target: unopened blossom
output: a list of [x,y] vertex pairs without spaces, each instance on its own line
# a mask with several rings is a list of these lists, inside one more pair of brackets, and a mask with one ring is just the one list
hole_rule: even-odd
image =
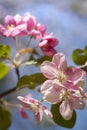
[[46,61],[44,61],[41,65],[41,71],[43,74],[48,80],[45,81],[41,87],[41,92],[44,94],[43,99],[44,100],[52,104],[54,104],[62,102],[60,106],[60,112],[63,117],[67,120],[69,120],[72,116],[73,110],[76,109],[82,109],[84,108],[84,104],[83,99],[84,92],[81,88],[83,81],[84,72],[81,69],[77,68],[71,68],[67,67],[67,64],[66,59],[64,55],[60,53],[58,53],[53,56],[52,62]]
[[51,35],[53,34],[45,34],[40,41],[39,46],[39,47],[44,54],[48,56],[53,56],[56,52],[57,51],[53,48],[58,45],[58,40]]
[[16,97],[19,99],[21,106],[20,110],[22,107],[22,111],[23,109],[27,109],[33,112],[34,116],[34,119],[36,123],[38,123],[42,120],[43,114],[44,113],[50,118],[52,118],[52,114],[51,113],[46,107],[42,105],[40,101],[37,100],[32,98],[31,95],[28,95],[24,97],[20,96]]

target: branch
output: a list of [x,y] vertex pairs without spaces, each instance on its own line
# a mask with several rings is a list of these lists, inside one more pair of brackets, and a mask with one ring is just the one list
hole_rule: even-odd
[[10,94],[14,92],[16,92],[24,88],[27,88],[28,86],[29,85],[24,85],[20,87],[15,87],[9,90],[7,90],[7,91],[0,94],[0,98],[1,98]]

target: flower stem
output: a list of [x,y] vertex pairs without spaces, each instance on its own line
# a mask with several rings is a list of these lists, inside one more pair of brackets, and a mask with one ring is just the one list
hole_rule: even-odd
[[15,68],[15,69],[18,80],[20,79],[20,73],[18,67]]

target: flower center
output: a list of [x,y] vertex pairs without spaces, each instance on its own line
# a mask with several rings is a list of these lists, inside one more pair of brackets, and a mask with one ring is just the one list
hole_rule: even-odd
[[67,90],[63,90],[62,89],[61,94],[60,96],[62,100],[68,99],[70,96],[68,91]]
[[62,72],[58,72],[56,75],[56,79],[61,83],[63,83],[66,79],[66,77],[64,73]]
[[7,27],[11,32],[13,30],[14,26],[12,23],[11,25],[7,25]]

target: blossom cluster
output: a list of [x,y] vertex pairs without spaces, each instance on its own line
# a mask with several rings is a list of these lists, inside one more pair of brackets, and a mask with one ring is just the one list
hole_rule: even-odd
[[72,115],[74,109],[83,109],[85,105],[85,96],[84,91],[82,87],[83,83],[84,82],[83,77],[85,74],[80,68],[68,67],[67,68],[67,64],[66,59],[64,55],[60,53],[58,53],[53,56],[52,62],[46,61],[43,62],[41,66],[41,71],[48,80],[45,81],[41,87],[41,93],[43,93],[44,94],[43,99],[44,100],[50,103],[50,104],[54,104],[61,103],[60,108],[59,107],[60,112],[64,119],[68,120],[71,119]]
[[[39,102],[38,100],[33,98],[30,94],[24,97],[20,96],[17,97],[20,102],[20,113],[23,118],[27,118],[28,117],[26,112],[25,111],[26,109],[32,111],[34,115],[34,119],[36,123],[38,123],[42,120],[43,114],[44,112],[51,120],[53,117],[52,113],[48,110],[46,106],[42,105],[42,102],[45,101],[52,105],[53,104],[60,104],[59,109],[59,111],[61,115],[65,120],[69,120],[72,118],[73,112],[76,109],[84,109],[85,105],[87,101],[87,93],[84,92],[84,87],[83,89],[84,83],[84,79],[85,73],[86,72],[81,69],[76,67],[70,67],[67,65],[67,61],[65,55],[61,53],[57,53],[55,49],[59,42],[58,39],[54,38],[52,33],[48,34],[46,31],[46,26],[37,22],[36,18],[29,13],[27,13],[23,15],[25,16],[21,16],[18,14],[14,16],[10,15],[6,16],[4,21],[4,25],[0,25],[0,35],[11,38],[16,39],[16,47],[20,46],[18,41],[17,38],[27,36],[31,39],[33,38],[34,40],[39,39],[39,43],[38,46],[45,55],[50,56],[52,57],[52,61],[43,61],[43,62],[40,66],[41,72],[47,79],[41,86],[40,91],[43,96],[41,100]],[[21,50],[21,47],[20,49],[16,48],[17,52],[16,50],[15,60],[12,60],[12,64],[15,65],[16,71],[18,75],[18,67],[19,63],[21,63],[19,58],[18,57],[23,51],[26,52],[32,52],[33,54],[32,48],[28,48],[29,42],[28,42],[25,48]],[[25,55],[22,60],[22,61],[25,60]]]
[[48,34],[47,32],[46,34],[46,26],[37,22],[35,17],[33,16],[29,13],[25,13],[24,16],[19,16],[21,15],[17,14],[14,16],[10,15],[6,16],[4,21],[4,25],[1,25],[0,23],[0,34],[3,36],[8,37],[12,37],[14,38],[19,36],[20,37],[27,36],[35,39],[39,39],[40,41],[38,46],[42,51],[45,54],[49,56],[53,56],[56,52],[57,51],[53,48],[57,45],[58,45],[58,39],[54,38],[52,33]]
[[[72,67],[68,67],[67,64],[67,62],[65,57],[62,53],[58,53],[53,56],[52,62],[46,61],[44,61],[41,65],[41,71],[43,74],[47,79],[42,85],[40,90],[43,95],[43,101],[46,101],[51,104],[55,104],[60,103],[60,105],[59,109],[60,113],[65,120],[70,120],[72,116],[73,112],[73,110],[78,109],[83,110],[85,106],[87,98],[87,94],[85,93],[83,88],[84,80],[83,78],[85,74],[85,72],[79,68]],[[29,99],[21,97],[18,97],[18,98],[21,102],[22,107],[24,108],[28,108],[32,110],[33,111],[38,109],[39,112],[39,108],[42,108],[40,102],[38,104],[39,107],[35,107],[37,103],[36,102],[38,101],[34,100],[33,100],[33,104],[31,103],[32,101]],[[39,119],[40,121],[40,116]],[[52,117],[51,115],[50,117]]]

